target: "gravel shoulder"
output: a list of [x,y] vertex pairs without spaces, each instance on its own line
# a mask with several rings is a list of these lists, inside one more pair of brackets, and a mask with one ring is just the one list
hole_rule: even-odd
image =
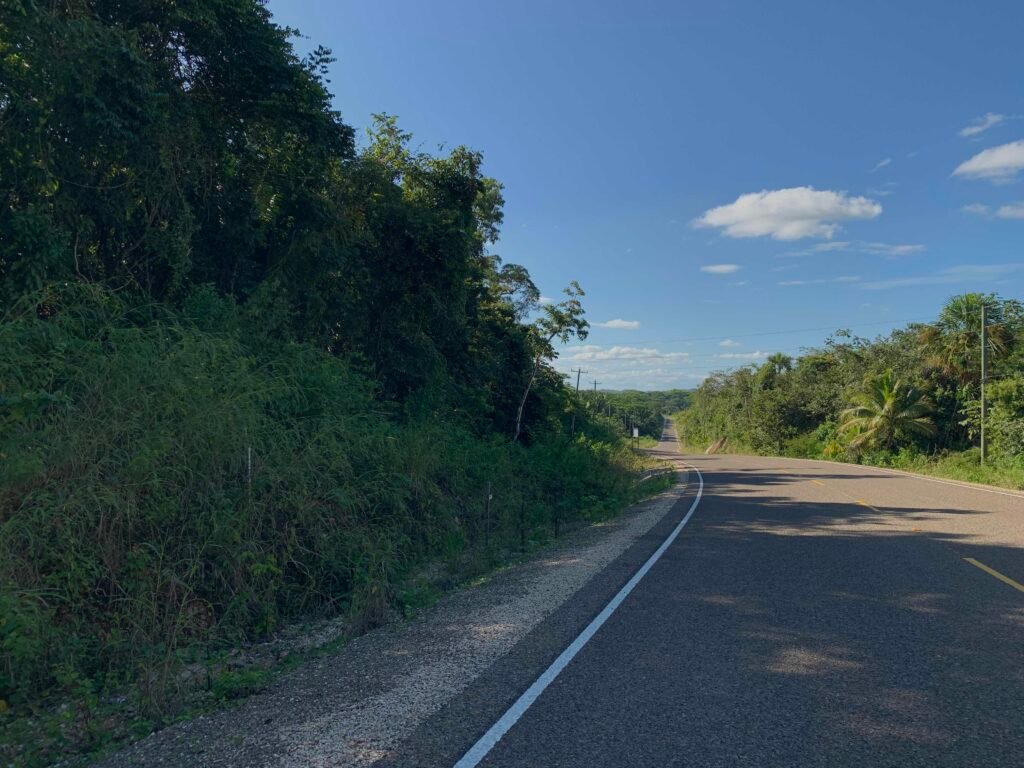
[[[525,563],[497,572],[482,585],[450,594],[412,621],[382,627],[352,641],[333,655],[313,660],[232,709],[206,715],[162,730],[103,760],[99,765],[111,768],[126,766],[281,766],[286,768],[368,766],[391,761],[400,745],[513,649],[542,622],[666,518],[686,489],[677,485],[629,509],[615,520],[583,528]],[[667,459],[679,460],[670,448],[651,452]]]

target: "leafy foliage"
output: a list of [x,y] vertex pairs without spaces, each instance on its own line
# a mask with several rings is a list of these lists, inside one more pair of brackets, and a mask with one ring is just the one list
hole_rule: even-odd
[[[0,293],[0,553],[0,701],[25,724],[51,704],[72,700],[88,724],[78,746],[96,743],[99,697],[127,689],[137,710],[158,721],[177,712],[183,697],[182,663],[300,616],[348,611],[357,627],[378,623],[394,601],[397,583],[417,566],[440,559],[464,576],[573,522],[607,514],[632,497],[637,461],[609,419],[586,413],[569,438],[573,399],[553,367],[554,342],[587,336],[580,286],[572,282],[562,302],[544,306],[527,270],[492,253],[502,222],[502,185],[483,174],[483,155],[463,146],[439,156],[419,152],[393,115],[377,115],[361,148],[333,105],[325,77],[331,53],[320,48],[301,60],[292,49],[293,31],[277,26],[260,0],[212,0],[202,3],[12,0],[0,4]],[[6,759],[52,763],[61,747],[33,735]]]
[[648,392],[626,390],[624,391],[600,391],[594,396],[587,394],[587,402],[592,412],[604,413],[622,423],[625,429],[631,423],[638,428],[641,435],[657,439],[661,435],[665,416],[685,408],[689,404],[690,392],[686,390],[675,390]]
[[880,375],[871,377],[865,384],[864,390],[852,395],[853,406],[842,412],[840,430],[842,434],[853,435],[850,444],[854,449],[870,445],[892,450],[899,439],[917,435],[930,438],[938,433],[930,415],[935,408],[922,392],[894,377],[890,370]]
[[847,458],[885,463],[897,456],[941,456],[960,451],[968,458],[979,434],[981,309],[986,306],[989,419],[987,424],[992,461],[1004,467],[1020,466],[1024,442],[1024,314],[1020,301],[976,293],[951,297],[933,324],[917,324],[874,340],[860,339],[840,330],[820,348],[808,350],[794,361],[773,355],[764,364],[712,375],[694,392],[692,406],[678,418],[685,442],[701,447],[723,438],[732,450],[827,458]]

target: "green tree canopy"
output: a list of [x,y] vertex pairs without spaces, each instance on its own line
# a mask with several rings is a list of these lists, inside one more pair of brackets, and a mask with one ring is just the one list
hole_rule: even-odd
[[841,413],[841,432],[852,436],[851,446],[857,448],[871,445],[893,450],[899,440],[912,436],[934,437],[938,432],[930,416],[934,411],[934,406],[923,392],[895,377],[890,370],[882,374],[869,377],[862,390],[852,397],[853,405]]

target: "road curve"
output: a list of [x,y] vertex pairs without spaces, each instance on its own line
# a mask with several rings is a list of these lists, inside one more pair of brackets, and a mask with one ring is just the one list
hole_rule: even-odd
[[[1024,497],[850,465],[718,454],[685,458],[704,477],[703,495],[688,524],[609,617],[477,765],[486,766],[1018,766],[1024,762]],[[698,484],[694,481],[662,522],[524,638],[510,653],[426,723],[382,766],[451,766],[471,748],[650,558],[692,505]],[[658,452],[676,458],[670,433]]]

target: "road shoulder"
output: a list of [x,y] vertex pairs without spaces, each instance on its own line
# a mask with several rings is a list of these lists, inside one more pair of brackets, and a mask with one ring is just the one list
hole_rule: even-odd
[[[346,766],[440,764],[491,724],[491,715],[517,696],[600,609],[679,520],[677,501],[688,494],[686,486],[679,484],[633,507],[616,519],[581,530],[527,562],[496,573],[483,585],[451,594],[414,621],[382,628],[353,641],[334,655],[311,662],[232,710],[215,713],[160,731],[102,762],[106,766],[188,765],[193,766]],[[401,755],[420,757],[393,762]]]

